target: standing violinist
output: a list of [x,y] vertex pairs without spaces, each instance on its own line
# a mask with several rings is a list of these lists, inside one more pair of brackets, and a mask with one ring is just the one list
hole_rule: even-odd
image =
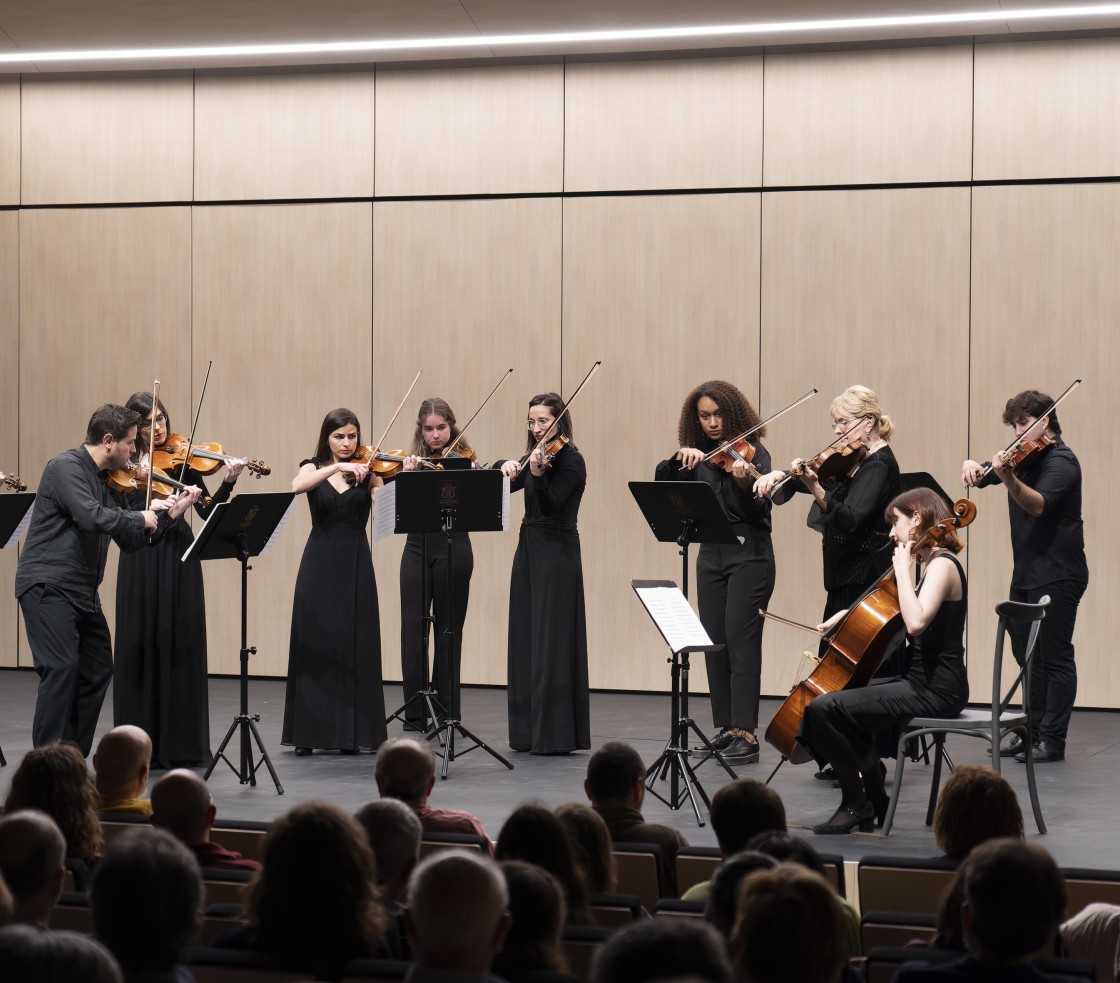
[[[185,564],[180,561],[195,538],[185,517],[179,514],[171,526],[153,537],[153,549],[122,555],[118,569],[113,679],[114,725],[134,724],[147,732],[152,742],[152,767],[174,768],[207,762],[210,757],[206,622],[202,567],[196,558]],[[172,427],[163,403],[158,400],[153,429],[151,392],[135,392],[124,405],[141,416],[134,462],[146,469],[167,441]],[[205,482],[194,468],[169,468],[166,473],[191,489],[173,498],[184,511],[192,505],[204,520],[215,505],[228,499],[245,462],[234,460],[209,505],[198,498],[206,493]],[[128,496],[130,507],[142,510],[147,496],[143,487]]]
[[[1061,438],[1061,430],[1051,397],[1036,390],[1025,390],[1007,401],[1002,418],[1020,441],[1036,441],[1046,446],[1026,456],[1017,467],[1013,453],[998,452],[989,466],[966,459],[961,472],[965,487],[981,487],[1001,483],[1007,489],[1014,564],[1009,599],[1036,604],[1044,594],[1051,597],[1031,665],[1031,696],[1029,710],[1035,762],[1064,761],[1067,732],[1076,693],[1077,680],[1073,636],[1078,605],[1088,583],[1082,516],[1082,475],[1078,459]],[[999,753],[1025,763],[1026,753],[1019,735]],[[1016,658],[1021,660],[1027,632],[1013,629],[1012,640]]]
[[739,543],[733,544],[701,543],[696,566],[699,618],[712,641],[725,647],[705,655],[714,725],[721,730],[711,743],[726,759],[743,765],[759,761],[757,730],[761,676],[763,620],[758,611],[767,605],[775,584],[775,564],[771,535],[771,502],[755,497],[753,473],[764,473],[770,469],[770,454],[760,442],[766,428],[759,428],[749,437],[750,463],[736,458],[727,470],[703,458],[726,441],[757,426],[760,418],[743,393],[731,383],[711,380],[695,388],[683,402],[678,427],[679,451],[656,467],[655,480],[700,480],[711,486]]
[[586,482],[586,462],[574,443],[571,416],[559,394],[552,392],[534,396],[529,402],[526,459],[495,462],[511,481],[511,491],[523,490],[525,510],[511,573],[508,640],[508,705],[510,748],[535,754],[563,754],[590,747],[589,686],[584,591],[577,517]]
[[[927,531],[951,515],[945,502],[930,488],[917,488],[894,497],[885,512],[894,546],[892,562],[909,655],[905,678],[875,682],[865,687],[824,693],[807,704],[797,740],[832,765],[844,797],[831,819],[812,828],[817,834],[844,834],[857,827],[867,833],[884,818],[888,803],[875,735],[913,716],[954,717],[967,703],[968,683],[964,657],[963,633],[967,610],[967,581],[956,554],[963,548],[952,527],[913,548]],[[839,623],[849,612],[841,611],[817,627],[823,632]],[[915,588],[910,568],[915,559],[923,565],[923,576]]]
[[[467,611],[474,560],[469,532],[451,532],[454,539],[452,580],[455,606],[452,618],[448,596],[448,553],[446,536],[442,533],[408,534],[401,559],[400,576],[401,615],[401,658],[405,700],[410,699],[421,687],[426,672],[422,622],[434,609],[432,624],[435,635],[435,657],[430,681],[444,707],[450,707],[450,653],[445,629],[450,621],[460,644]],[[409,457],[403,462],[403,471],[414,471],[421,467],[422,459],[445,456],[445,448],[457,441],[456,446],[446,456],[459,458],[473,455],[470,445],[460,437],[455,415],[448,403],[440,397],[431,397],[421,402]],[[406,720],[406,725],[425,731],[428,725],[426,707],[418,702]]]

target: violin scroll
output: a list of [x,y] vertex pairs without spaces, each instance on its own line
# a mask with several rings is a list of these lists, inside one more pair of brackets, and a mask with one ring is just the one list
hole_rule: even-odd
[[18,475],[11,474],[0,472],[0,488],[6,488],[18,492],[26,491],[27,485],[21,481]]

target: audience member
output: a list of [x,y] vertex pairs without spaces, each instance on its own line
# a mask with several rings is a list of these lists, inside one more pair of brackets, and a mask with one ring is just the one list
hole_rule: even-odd
[[713,874],[705,906],[705,918],[725,939],[730,939],[736,920],[739,890],[742,880],[749,874],[757,870],[773,868],[778,863],[775,859],[756,850],[744,850],[723,861]]
[[17,923],[0,928],[0,964],[3,968],[3,983],[123,983],[121,971],[108,951],[93,939],[79,933],[67,931],[45,931],[29,924]]
[[617,869],[609,831],[603,818],[591,807],[582,803],[571,802],[559,806],[554,813],[567,833],[575,855],[577,865],[582,870],[588,890],[591,894],[608,894],[616,891]]
[[104,848],[104,839],[97,813],[98,799],[85,759],[76,744],[62,742],[33,749],[26,754],[12,778],[4,808],[5,813],[34,808],[53,818],[65,838],[67,855],[89,864],[97,860]]
[[259,862],[210,841],[211,830],[216,817],[216,809],[209,788],[200,776],[186,769],[176,769],[169,772],[154,783],[151,793],[151,822],[153,826],[164,829],[173,835],[192,851],[200,867],[226,869],[257,870],[260,866]]
[[506,881],[496,863],[491,858],[459,850],[437,852],[419,864],[411,881],[406,919],[415,966],[407,978],[407,983],[485,983],[497,979],[490,974],[493,959],[501,949],[510,925]]
[[964,859],[976,845],[991,839],[1009,837],[1022,839],[1024,835],[1023,816],[1014,790],[1002,776],[989,767],[962,763],[955,769],[943,788],[934,815],[934,835],[938,846],[947,857],[959,861]]
[[374,854],[377,870],[377,884],[384,900],[391,900],[395,903],[403,903],[406,897],[409,879],[420,858],[420,847],[423,831],[419,818],[404,802],[388,798],[368,803],[359,809],[355,818],[364,829],[370,846]]
[[114,728],[102,736],[93,757],[96,786],[100,800],[99,811],[103,813],[133,813],[151,816],[151,801],[141,797],[147,787],[152,750],[151,739],[143,729],[133,725],[123,725]]
[[539,866],[519,861],[501,861],[500,866],[506,881],[511,922],[501,950],[494,959],[492,969],[494,974],[510,983],[517,983],[533,972],[566,972],[566,966],[561,949],[561,935],[566,919],[565,901],[561,885],[553,875]]
[[0,818],[0,873],[10,892],[14,907],[14,919],[47,928],[50,914],[62,891],[65,872],[66,842],[56,823],[46,814],[36,810],[24,810]]
[[0,874],[0,927],[7,925],[16,919],[16,908],[12,893],[10,892],[2,874]]
[[575,853],[567,833],[555,815],[544,806],[528,803],[520,806],[511,813],[500,831],[496,845],[495,855],[498,860],[519,860],[538,866],[552,874],[562,886],[566,898],[568,924],[587,924],[591,922],[586,883],[575,859]]
[[[784,806],[778,793],[762,782],[752,779],[737,779],[718,789],[712,798],[709,813],[722,858],[726,858],[746,849],[749,841],[758,833],[772,831],[784,832],[787,828]],[[710,882],[699,882],[682,895],[685,900],[703,901],[707,899]]]
[[590,758],[584,788],[593,808],[604,819],[613,842],[632,842],[651,843],[660,847],[660,879],[663,896],[677,897],[675,862],[677,851],[688,842],[679,831],[671,827],[645,822],[641,810],[645,794],[645,766],[636,750],[625,742],[611,741],[599,748]]
[[380,797],[400,800],[412,808],[420,820],[425,832],[474,834],[486,838],[485,850],[492,853],[489,837],[481,822],[467,811],[435,808],[427,804],[435,783],[436,760],[428,742],[396,737],[387,740],[378,748],[375,767],[375,777]]
[[1084,909],[1061,925],[1059,930],[1064,956],[1092,963],[1096,969],[1097,980],[1101,983],[1105,981],[1120,980],[1120,906],[1098,902],[1087,905]]
[[198,865],[192,853],[169,832],[139,828],[126,830],[113,839],[92,874],[89,895],[96,938],[115,956],[127,983],[141,980],[145,983],[169,983],[190,978],[179,964],[196,931],[201,913],[203,887]]
[[593,962],[590,983],[649,983],[668,980],[693,980],[708,983],[730,983],[734,976],[724,942],[714,928],[699,919],[655,918],[633,922],[615,931],[599,949]]

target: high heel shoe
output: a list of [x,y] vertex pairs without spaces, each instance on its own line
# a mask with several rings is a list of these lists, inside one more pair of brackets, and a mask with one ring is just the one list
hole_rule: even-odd
[[823,835],[834,835],[850,833],[857,826],[860,832],[872,832],[876,815],[876,807],[865,799],[862,803],[855,803],[847,805],[842,805],[826,823],[816,825],[812,829],[813,833]]
[[883,796],[885,797],[874,799],[869,799],[874,810],[875,826],[879,828],[883,826],[890,802],[890,796]]

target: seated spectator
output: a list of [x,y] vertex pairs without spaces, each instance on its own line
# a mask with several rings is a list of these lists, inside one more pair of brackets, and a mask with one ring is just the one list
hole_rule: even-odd
[[470,834],[485,837],[487,852],[492,852],[489,837],[481,822],[469,812],[432,807],[427,803],[435,784],[436,763],[434,754],[428,742],[407,738],[390,738],[378,748],[375,767],[375,777],[380,797],[400,800],[414,810],[425,832]]
[[1066,957],[1092,963],[1096,967],[1097,981],[1120,980],[1120,906],[1102,903],[1092,903],[1062,924],[1059,931],[1063,953]]
[[420,847],[423,830],[419,819],[407,805],[397,799],[384,799],[363,805],[354,816],[365,831],[376,861],[378,886],[384,900],[390,899],[396,903],[403,903],[406,897],[409,879],[420,858]]
[[510,923],[506,882],[496,863],[490,858],[466,851],[450,850],[433,854],[418,865],[410,884],[406,921],[415,965],[405,983],[483,983],[496,980],[489,975],[494,957],[502,948]]
[[651,843],[660,847],[661,858],[660,879],[663,896],[676,897],[678,893],[675,866],[676,852],[688,842],[679,831],[672,827],[645,822],[641,810],[645,794],[645,766],[636,750],[625,742],[613,741],[603,745],[590,757],[584,788],[593,808],[604,820],[613,841]]
[[208,786],[197,773],[184,769],[177,769],[169,772],[153,784],[151,795],[151,822],[153,826],[167,830],[190,849],[201,867],[210,868],[257,870],[260,866],[259,862],[211,842],[210,835],[216,816],[216,808]]
[[198,865],[190,851],[168,832],[138,828],[124,831],[110,843],[92,875],[89,894],[96,938],[106,946],[116,959],[127,982],[158,983],[189,979],[179,962],[195,934],[201,917],[202,883]]
[[245,912],[246,926],[217,938],[216,947],[246,948],[273,956],[279,966],[327,979],[340,979],[344,966],[353,959],[384,955],[381,948],[387,918],[377,896],[375,860],[362,829],[355,820],[333,804],[312,801],[297,806],[271,823],[262,843],[262,866],[251,883]]
[[572,802],[561,805],[554,812],[567,833],[574,852],[577,865],[583,873],[588,890],[591,894],[606,894],[615,892],[617,878],[616,865],[609,831],[602,817],[592,808],[581,803]]
[[1022,839],[1024,835],[1023,816],[1014,790],[1002,776],[989,767],[962,763],[954,770],[942,790],[934,815],[934,835],[938,846],[947,857],[959,861],[963,860],[976,845],[991,839],[1009,837]]
[[79,933],[67,931],[46,931],[27,923],[17,923],[0,928],[0,966],[4,967],[3,983],[123,983],[121,971],[110,953],[95,940]]
[[[787,829],[784,805],[778,793],[762,782],[752,779],[738,779],[718,789],[712,798],[709,813],[722,858],[726,858],[746,849],[750,840],[759,833],[773,831],[783,832]],[[710,882],[700,882],[684,893],[683,900],[702,901],[707,899]]]
[[8,888],[3,876],[0,873],[0,928],[16,920],[16,909],[15,902],[11,893]]
[[[659,918],[633,922],[615,931],[599,949],[593,961],[590,983],[648,983],[665,980],[687,980],[708,983],[730,983],[734,978],[724,942],[714,928],[699,919]],[[787,983],[791,983],[796,977],[787,977]]]
[[747,875],[757,870],[770,869],[778,864],[774,858],[755,850],[744,850],[723,861],[712,878],[705,906],[705,918],[725,939],[730,939],[736,920],[740,885]]
[[501,950],[494,959],[492,969],[494,974],[510,983],[517,983],[533,972],[566,972],[566,964],[561,951],[561,934],[567,917],[562,887],[553,875],[536,865],[518,861],[501,861],[500,866],[506,881],[511,922]]
[[66,839],[66,855],[92,865],[104,850],[104,840],[100,821],[97,814],[98,798],[84,758],[76,745],[69,742],[60,742],[31,750],[26,754],[12,778],[4,808],[6,814],[28,809],[40,810],[54,820]]
[[151,816],[151,801],[141,797],[147,788],[152,750],[151,739],[145,731],[134,725],[123,725],[114,728],[103,735],[93,756],[96,787],[100,800],[99,812],[104,813],[133,813]]
[[44,813],[34,810],[25,810],[0,818],[0,876],[9,889],[14,907],[13,918],[48,928],[49,916],[64,888],[66,841],[56,823]]

